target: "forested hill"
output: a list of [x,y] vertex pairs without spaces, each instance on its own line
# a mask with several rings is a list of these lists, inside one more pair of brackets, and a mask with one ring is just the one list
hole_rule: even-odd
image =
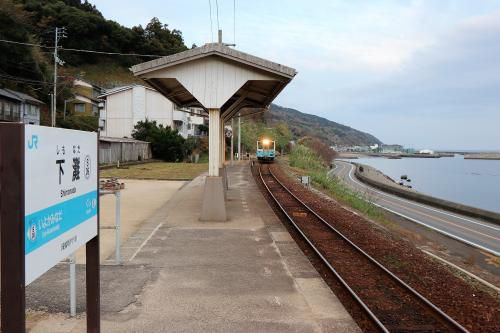
[[304,113],[294,109],[282,107],[273,103],[271,107],[271,112],[265,113],[266,120],[271,123],[276,122],[286,122],[296,138],[307,136],[316,137],[330,145],[371,145],[376,143],[381,144],[382,142],[372,135],[329,120],[315,115]]
[[[171,29],[154,17],[145,27],[139,26],[128,28],[105,18],[94,5],[86,1],[76,0],[0,0],[0,39],[25,43],[40,44],[44,48],[0,42],[0,85],[27,92],[47,101],[49,92],[52,88],[53,66],[52,48],[54,44],[54,27],[65,27],[67,37],[60,40],[60,45],[67,49],[83,49],[109,52],[147,54],[164,56],[179,52],[187,49],[180,30]],[[131,65],[151,59],[146,57],[107,55],[61,50],[60,57],[64,64],[60,70],[60,82],[62,90],[70,83],[71,77],[89,68],[102,73],[109,68],[114,68],[130,77],[127,68]],[[59,101],[63,101],[63,96],[58,96]]]

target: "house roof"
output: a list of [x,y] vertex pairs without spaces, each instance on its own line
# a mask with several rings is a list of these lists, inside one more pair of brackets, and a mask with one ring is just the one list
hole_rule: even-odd
[[102,94],[97,97],[99,98],[103,98],[107,96],[122,92],[128,90],[129,90],[135,87],[142,87],[146,89],[148,89],[152,91],[157,91],[154,89],[143,85],[135,84],[130,84],[132,85],[121,86],[106,90],[105,93]]
[[4,90],[13,95],[18,97],[21,102],[22,102],[39,105],[44,105],[45,103],[27,94],[9,89],[4,89]]
[[0,96],[13,100],[20,102],[23,100],[16,95],[10,92],[6,89],[1,89],[0,87]]
[[98,90],[104,90],[103,87],[97,85],[91,82],[81,78],[77,77],[73,80],[73,85],[76,86],[82,86]]
[[132,143],[147,143],[149,142],[128,138],[124,138],[110,137],[100,136],[99,139],[100,141],[107,142],[115,142]]

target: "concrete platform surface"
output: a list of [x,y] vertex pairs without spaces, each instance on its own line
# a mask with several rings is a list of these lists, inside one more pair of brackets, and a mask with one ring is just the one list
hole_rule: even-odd
[[[125,242],[132,234],[136,232],[140,225],[147,219],[176,193],[179,188],[187,182],[183,181],[165,181],[125,179],[120,181],[125,183],[125,189],[121,191],[121,242]],[[100,197],[100,221],[101,227],[109,227],[115,225],[115,195],[111,194],[107,194]],[[111,229],[101,230],[100,250],[101,262],[113,255],[115,248],[115,232]],[[83,246],[76,254],[76,262],[80,264],[85,264],[85,249]]]
[[[203,222],[199,220],[205,177],[198,177],[178,191],[170,201],[155,212],[124,244],[123,251],[127,261],[122,266],[104,267],[102,277],[102,332],[324,332],[360,332],[358,327],[297,246],[260,193],[251,175],[248,164],[228,167],[229,185],[226,205],[229,222]],[[85,332],[84,313],[72,320],[58,314],[40,320],[30,332],[70,332]],[[52,301],[54,314],[59,312],[56,301]],[[85,300],[81,296],[79,310],[83,310]]]

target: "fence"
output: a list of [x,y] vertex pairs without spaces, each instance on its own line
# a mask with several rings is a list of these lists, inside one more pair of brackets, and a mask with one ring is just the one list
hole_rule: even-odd
[[140,141],[126,138],[119,138],[101,137],[99,147],[99,158],[100,164],[116,164],[118,161],[123,162],[147,160],[152,158],[151,146],[149,142]]

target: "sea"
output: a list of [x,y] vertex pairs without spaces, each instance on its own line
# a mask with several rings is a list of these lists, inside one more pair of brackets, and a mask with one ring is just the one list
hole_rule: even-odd
[[367,157],[359,158],[352,161],[371,166],[379,170],[399,183],[401,175],[407,175],[411,182],[406,183],[418,191],[436,197],[459,203],[500,213],[500,160],[476,160],[464,159],[462,154],[452,157],[430,158],[413,158],[391,159],[376,157]]

